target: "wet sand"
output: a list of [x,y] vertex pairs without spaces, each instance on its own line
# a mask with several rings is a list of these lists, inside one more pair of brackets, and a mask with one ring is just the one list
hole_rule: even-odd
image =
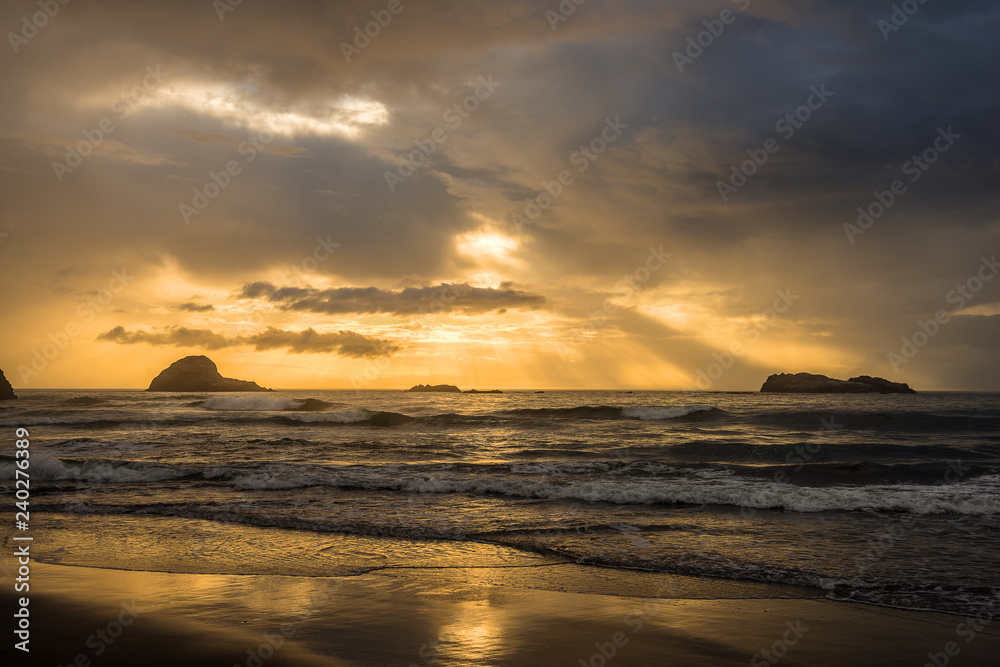
[[[975,625],[958,616],[896,610],[823,600],[807,589],[769,588],[772,597],[759,597],[761,588],[731,586],[724,597],[713,581],[567,565],[521,568],[398,568],[349,577],[297,577],[266,575],[214,575],[138,572],[32,563],[30,656],[14,649],[7,629],[0,660],[4,665],[245,665],[390,665],[415,666],[556,665],[601,667],[605,665],[924,665],[937,653],[938,665],[990,665],[1000,650],[1000,627]],[[15,608],[11,578],[4,580],[1,604],[6,626]]]

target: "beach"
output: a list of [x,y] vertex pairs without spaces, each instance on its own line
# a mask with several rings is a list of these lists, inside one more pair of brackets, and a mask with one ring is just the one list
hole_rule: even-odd
[[[897,610],[811,598],[697,598],[647,597],[660,588],[702,584],[682,578],[636,573],[648,595],[619,595],[585,590],[602,577],[601,568],[564,565],[560,586],[579,589],[573,592],[552,591],[548,574],[522,572],[515,582],[499,568],[401,569],[340,578],[317,577],[196,575],[125,571],[35,564],[32,575],[30,656],[13,650],[9,642],[0,651],[4,664],[47,665],[236,665],[436,665],[440,666],[623,665],[923,665],[951,647],[956,656],[938,664],[990,665],[1000,647],[1000,628],[987,627],[971,636],[965,619],[952,615]],[[3,609],[12,609],[10,581],[4,581]]]

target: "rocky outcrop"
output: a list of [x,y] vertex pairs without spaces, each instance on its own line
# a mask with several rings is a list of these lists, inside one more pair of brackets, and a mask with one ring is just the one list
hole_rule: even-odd
[[502,394],[504,391],[493,389],[495,390],[481,390],[471,389],[463,392],[463,393],[484,394]]
[[904,383],[892,382],[882,378],[867,376],[860,376],[844,380],[835,379],[822,375],[805,373],[789,374],[783,374],[770,375],[761,388],[760,392],[777,393],[904,393],[911,394],[916,392]]
[[457,386],[451,385],[427,385],[419,384],[406,391],[413,392],[433,392],[456,393],[461,393],[461,390]]
[[238,380],[224,377],[220,374],[214,362],[203,356],[189,356],[175,362],[157,376],[151,383],[147,391],[156,392],[260,392],[273,390],[259,386],[256,382]]
[[4,375],[1,369],[0,372],[0,400],[11,400],[19,398],[15,394],[11,385]]

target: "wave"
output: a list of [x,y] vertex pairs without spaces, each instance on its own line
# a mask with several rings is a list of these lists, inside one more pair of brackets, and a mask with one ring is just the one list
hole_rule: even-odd
[[62,405],[67,406],[77,406],[86,407],[105,404],[107,400],[86,396],[85,396],[68,399],[62,402]]
[[656,420],[675,419],[700,413],[718,411],[718,409],[708,405],[697,404],[693,405],[663,407],[643,406],[633,406],[622,408],[622,416],[630,418],[634,418],[642,420]]
[[782,510],[806,513],[872,511],[936,514],[986,515],[1000,514],[1000,479],[994,474],[992,481],[977,477],[978,484],[961,483],[953,485],[927,486],[911,485],[852,487],[803,487],[774,482],[749,482],[743,479],[595,480],[572,481],[442,474],[405,477],[394,475],[390,477],[312,474],[297,475],[258,473],[232,477],[232,485],[238,490],[284,490],[317,486],[401,491],[409,493],[455,493],[469,495],[492,495],[530,499],[567,500],[633,505],[645,504],[686,505],[725,505],[758,510]]
[[[273,464],[253,468],[224,466],[199,467],[99,459],[79,460],[32,457],[31,478],[41,481],[79,481],[127,484],[189,478],[222,483],[240,491],[290,490],[317,487],[394,491],[418,494],[454,494],[633,505],[720,505],[762,510],[781,510],[805,513],[871,511],[925,514],[1000,515],[1000,474],[989,473],[950,484],[873,484],[865,486],[805,486],[733,474],[732,470],[679,468],[648,462],[541,462],[534,464],[442,464],[369,466],[359,465]],[[14,461],[6,457],[0,460],[0,479],[14,479]]]
[[[185,478],[190,476],[197,471],[163,464],[95,459],[83,461],[62,460],[38,455],[31,457],[30,472],[32,481],[70,481],[117,484],[130,484],[144,482],[155,482]],[[0,462],[0,479],[11,480],[15,478],[15,463],[5,457]]]
[[304,399],[272,398],[260,396],[245,397],[215,396],[203,402],[187,405],[200,407],[210,410],[233,411],[321,411],[334,406],[336,404],[312,398]]
[[272,421],[289,424],[317,424],[321,423],[332,424],[355,424],[370,423],[376,413],[366,410],[359,410],[339,411],[337,412],[314,412],[310,414],[303,414],[285,415],[273,418]]
[[669,406],[580,406],[568,408],[527,408],[498,412],[497,415],[533,418],[548,418],[606,420],[626,419],[657,420],[678,419],[702,413],[711,414],[723,414],[722,410],[709,405],[697,404],[693,405]]
[[[210,408],[202,415],[194,414],[162,419],[117,419],[76,417],[37,417],[0,421],[0,427],[61,426],[96,429],[134,428],[141,425],[144,429],[205,424],[216,422],[235,422],[241,424],[256,422],[269,422],[287,425],[332,424],[392,427],[418,421],[432,422],[434,418],[418,418],[398,413],[360,409],[332,412],[324,412],[314,404],[302,405],[305,401],[291,401],[288,407],[271,407],[253,411],[242,408]],[[277,415],[267,414],[257,415],[258,412],[269,413],[277,412],[286,414]],[[200,402],[189,407],[201,407]],[[233,413],[231,417],[225,413]]]
[[[269,421],[285,425],[334,424],[393,427],[413,423],[434,426],[475,426],[487,423],[534,426],[573,420],[605,421],[626,420],[665,424],[709,421],[742,430],[738,437],[744,441],[749,428],[784,431],[788,433],[817,435],[828,432],[830,423],[851,432],[874,431],[880,433],[942,433],[951,436],[967,432],[986,441],[1000,442],[1000,418],[981,413],[976,414],[913,412],[822,411],[794,409],[766,409],[762,412],[729,411],[707,404],[614,406],[608,405],[514,409],[477,413],[406,414],[390,410],[380,410],[329,402],[314,398],[277,398],[266,396],[213,396],[205,400],[180,404],[188,408],[201,408],[140,421],[164,427],[189,425],[200,420],[231,420],[243,423]],[[93,410],[73,412],[67,415],[24,413],[22,418],[0,420],[0,428],[43,425],[102,428],[128,427],[141,420],[116,410],[102,410],[95,402]],[[689,441],[676,444],[682,448],[693,444]]]
[[95,425],[100,426],[106,424],[121,424],[122,420],[105,420],[101,419],[97,420],[82,418],[58,417],[32,417],[0,422],[0,426],[5,427],[24,427],[46,425]]
[[768,410],[747,415],[746,422],[763,426],[816,432],[828,428],[831,423],[837,424],[836,428],[855,430],[939,432],[952,432],[958,430],[982,431],[995,433],[1000,431],[1000,417],[981,412],[970,414],[966,412],[938,413],[909,410],[903,411],[832,410],[821,411],[790,408],[786,409]]

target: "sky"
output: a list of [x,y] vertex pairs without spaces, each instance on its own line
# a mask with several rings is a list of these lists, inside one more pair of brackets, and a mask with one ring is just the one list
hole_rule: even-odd
[[10,0],[0,8],[0,238],[0,366],[15,388],[144,388],[159,371],[185,355],[208,354],[223,374],[277,388],[406,388],[417,383],[451,383],[464,388],[757,390],[771,372],[811,372],[844,378],[868,373],[929,390],[1000,390],[1000,167],[999,6],[987,1],[720,0],[716,1],[586,0],[582,2],[185,0],[149,3],[102,0]]

